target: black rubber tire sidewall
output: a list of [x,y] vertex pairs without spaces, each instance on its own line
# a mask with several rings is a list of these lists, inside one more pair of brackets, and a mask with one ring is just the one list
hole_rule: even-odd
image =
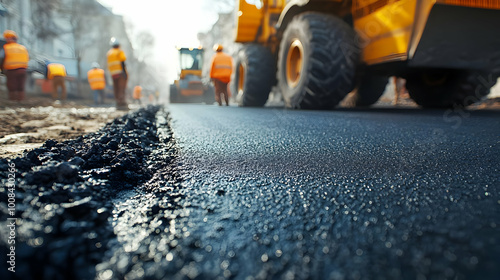
[[241,74],[239,66],[242,65],[244,69],[244,79],[242,96],[237,96],[239,105],[246,107],[262,107],[266,102],[272,87],[276,83],[275,76],[276,69],[275,64],[275,60],[270,51],[266,48],[260,45],[254,44],[247,44],[236,55],[234,63],[234,71],[232,79],[231,88],[232,94],[238,95],[238,82]]
[[449,76],[442,85],[434,86],[427,85],[424,78],[424,72],[430,70],[423,70],[418,72],[408,75],[406,85],[411,98],[419,105],[425,108],[447,108],[464,107],[479,101],[485,96],[489,94],[490,90],[496,83],[496,78],[491,74],[485,72],[479,71],[449,70],[444,70]]
[[389,77],[383,76],[375,75],[371,73],[365,73],[362,77],[358,87],[356,91],[354,101],[354,105],[358,107],[366,107],[372,105],[377,102],[379,98],[383,95],[389,80],[388,81]]
[[[359,64],[360,50],[356,40],[355,32],[349,25],[340,19],[330,15],[314,12],[308,12],[296,16],[288,25],[282,37],[278,59],[278,68],[277,77],[279,88],[283,96],[286,106],[290,108],[313,109],[333,109],[350,91],[354,90],[356,69]],[[297,85],[293,89],[288,85],[286,75],[286,60],[290,45],[296,38],[302,43],[304,54],[302,72]]]

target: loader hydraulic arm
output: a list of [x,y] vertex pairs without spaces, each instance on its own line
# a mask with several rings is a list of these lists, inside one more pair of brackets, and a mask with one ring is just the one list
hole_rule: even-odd
[[249,1],[251,0],[239,0],[239,4],[236,35],[236,42],[244,43],[249,42],[257,42],[263,44],[267,44],[276,33],[276,25],[280,15],[285,5],[286,0]]

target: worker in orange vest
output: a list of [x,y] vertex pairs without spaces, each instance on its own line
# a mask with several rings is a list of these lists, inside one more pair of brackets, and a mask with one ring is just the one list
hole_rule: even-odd
[[17,34],[11,30],[5,30],[3,35],[5,39],[6,43],[0,53],[0,67],[2,71],[6,76],[7,80],[6,84],[8,89],[8,94],[9,100],[15,100],[20,101],[25,99],[25,83],[27,75],[26,70],[28,66],[29,56],[27,49],[22,45],[17,43]]
[[215,90],[215,98],[220,107],[222,105],[221,94],[223,95],[227,107],[229,105],[228,84],[230,81],[232,70],[232,57],[222,52],[223,50],[223,46],[218,44],[213,47],[216,52],[212,59],[210,71],[210,77],[214,84]]
[[61,90],[61,100],[63,101],[67,99],[67,94],[65,82],[65,78],[67,75],[66,69],[64,65],[59,63],[49,63],[47,66],[46,79],[51,80],[53,89],[52,93],[52,97],[57,103],[59,98],[59,87]]
[[140,105],[142,105],[141,101],[142,95],[142,87],[138,85],[134,87],[133,92],[133,99]]
[[407,92],[406,87],[406,80],[402,78],[393,76],[391,79],[394,86],[395,93],[395,97],[393,101],[393,105],[398,105],[399,98],[405,94]]
[[106,86],[105,75],[105,73],[103,69],[99,68],[99,64],[97,62],[93,62],[95,63],[92,63],[92,69],[90,69],[87,73],[88,82],[89,82],[92,92],[93,90],[94,101],[96,105],[103,104],[104,102],[104,90]]
[[122,110],[128,110],[128,105],[125,98],[125,91],[128,78],[125,62],[126,60],[126,56],[124,52],[120,47],[119,41],[112,37],[111,42],[112,48],[108,51],[107,55],[108,69],[112,77],[113,83],[114,93],[116,104],[117,109]]

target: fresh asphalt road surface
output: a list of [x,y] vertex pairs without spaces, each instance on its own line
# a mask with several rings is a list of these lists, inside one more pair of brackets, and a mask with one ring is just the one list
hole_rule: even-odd
[[178,163],[182,177],[183,205],[186,213],[183,231],[197,242],[183,254],[192,261],[192,275],[203,278],[232,277],[246,279],[499,279],[500,273],[500,111],[451,111],[410,109],[384,109],[321,111],[300,111],[271,108],[244,108],[177,104],[169,106],[172,129],[179,148]]

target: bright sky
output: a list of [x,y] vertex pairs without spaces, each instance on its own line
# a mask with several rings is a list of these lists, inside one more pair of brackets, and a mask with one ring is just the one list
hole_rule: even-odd
[[175,1],[169,0],[98,0],[105,6],[109,8],[116,14],[122,15],[126,22],[131,22],[134,28],[133,32],[148,31],[155,37],[155,50],[156,60],[164,61],[168,68],[168,80],[174,79],[177,73],[178,58],[175,46],[197,47],[199,43],[197,39],[197,33],[209,30],[218,17],[213,7],[209,6],[209,0],[179,0]]

